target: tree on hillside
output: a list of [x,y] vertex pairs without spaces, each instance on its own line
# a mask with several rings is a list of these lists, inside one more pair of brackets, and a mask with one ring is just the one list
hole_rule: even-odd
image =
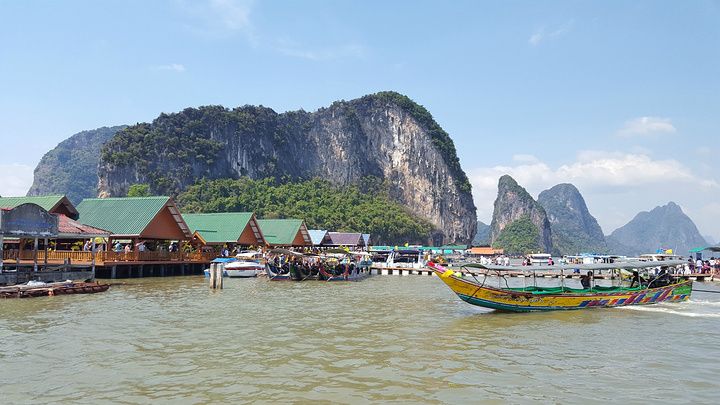
[[150,188],[148,184],[132,184],[128,190],[127,197],[146,197],[151,195]]

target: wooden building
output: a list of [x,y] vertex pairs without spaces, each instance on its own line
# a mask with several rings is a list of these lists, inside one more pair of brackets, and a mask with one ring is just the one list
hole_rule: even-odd
[[363,238],[363,234],[359,233],[339,232],[328,232],[328,236],[329,240],[328,246],[336,247],[341,246],[347,247],[355,249],[361,249],[366,247],[365,243],[365,239]]
[[[109,232],[82,224],[63,214],[50,213],[41,206],[31,203],[24,203],[12,208],[0,208],[0,284],[24,283],[30,280],[38,280],[47,282],[71,279],[83,279],[94,278],[95,274],[96,255],[95,244],[96,238],[102,239],[109,237]],[[70,244],[87,242],[90,248],[86,253],[86,261],[77,265],[73,265],[74,251],[49,250],[51,242],[55,247],[63,243]],[[14,246],[20,245],[15,249],[6,249],[6,238],[15,241]],[[14,267],[14,272],[3,275],[3,269],[7,266]],[[24,248],[29,243],[29,248]]]
[[299,219],[257,219],[262,234],[270,247],[287,246],[294,246],[298,247],[303,246],[312,246],[312,242],[306,226],[303,220]]
[[46,196],[9,197],[0,197],[0,208],[14,208],[22,204],[30,203],[35,204],[41,207],[50,214],[61,214],[76,220],[78,219],[78,211],[66,196],[62,195],[50,195]]
[[254,213],[250,212],[229,212],[227,213],[213,213],[183,214],[182,216],[193,235],[193,241],[202,245],[219,246],[230,245],[251,246],[266,246],[267,243],[261,231]]
[[473,246],[468,250],[468,255],[473,256],[499,256],[504,254],[504,249],[499,249],[493,248],[490,246]]
[[192,234],[171,197],[127,197],[125,198],[107,198],[85,199],[77,207],[80,223],[107,230],[111,232],[109,249],[113,241],[122,240],[130,240],[135,245],[144,240],[169,241],[188,241],[192,238]]

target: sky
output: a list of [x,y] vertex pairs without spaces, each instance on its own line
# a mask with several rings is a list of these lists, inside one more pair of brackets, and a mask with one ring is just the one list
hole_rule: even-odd
[[230,107],[258,103],[280,112],[301,109],[311,111],[341,99],[347,100],[383,90],[399,91],[426,107],[454,141],[462,165],[471,181],[479,219],[489,224],[499,176],[509,173],[533,195],[561,182],[575,183],[607,235],[639,213],[674,200],[695,221],[702,234],[720,240],[720,174],[718,159],[720,132],[720,1],[367,1],[249,1],[237,0],[101,1],[0,1],[0,195],[24,195],[32,182],[32,172],[42,155],[73,133],[97,127],[150,121],[161,113],[214,103]]

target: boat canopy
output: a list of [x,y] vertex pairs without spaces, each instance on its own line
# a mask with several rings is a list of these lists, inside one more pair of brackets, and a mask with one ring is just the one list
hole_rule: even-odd
[[688,252],[692,253],[698,253],[703,251],[720,252],[720,246],[709,246],[707,247],[700,247],[693,249]]
[[686,261],[678,260],[667,260],[663,261],[635,261],[608,263],[578,264],[553,265],[543,266],[510,266],[486,265],[475,263],[469,263],[460,266],[465,267],[474,268],[497,271],[537,271],[560,270],[601,270],[624,269],[628,270],[659,267],[677,266],[684,265]]
[[274,248],[269,251],[269,253],[278,254],[288,255],[297,256],[303,256],[303,254],[298,252],[292,251],[287,249],[279,248]]
[[211,263],[227,263],[232,262],[238,260],[234,258],[230,258],[220,257],[212,260]]

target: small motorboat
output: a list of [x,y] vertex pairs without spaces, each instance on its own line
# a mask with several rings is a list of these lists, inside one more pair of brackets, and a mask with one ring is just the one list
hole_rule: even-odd
[[261,263],[254,261],[238,260],[225,264],[224,269],[224,274],[228,277],[238,277],[240,278],[255,277],[261,272],[265,270],[265,266]]

